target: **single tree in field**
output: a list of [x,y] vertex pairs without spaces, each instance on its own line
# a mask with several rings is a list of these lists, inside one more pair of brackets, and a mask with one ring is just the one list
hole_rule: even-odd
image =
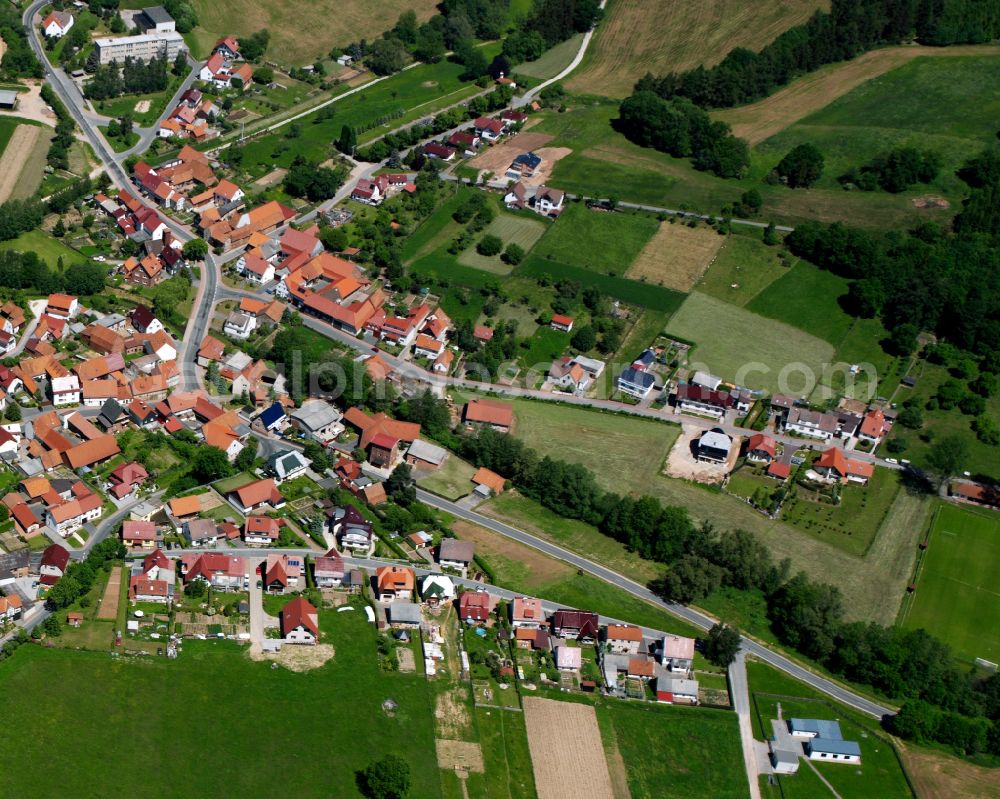
[[741,645],[741,636],[737,629],[718,622],[709,631],[703,642],[703,650],[706,657],[711,663],[722,668],[727,668],[735,659]]
[[405,799],[409,796],[410,784],[410,772],[409,767],[405,760],[394,754],[390,754],[371,764],[360,775],[364,794],[371,799]]
[[778,164],[775,168],[777,175],[786,180],[788,186],[793,188],[802,187],[810,187],[818,180],[822,173],[824,164],[824,159],[821,152],[812,143],[804,143],[793,148]]

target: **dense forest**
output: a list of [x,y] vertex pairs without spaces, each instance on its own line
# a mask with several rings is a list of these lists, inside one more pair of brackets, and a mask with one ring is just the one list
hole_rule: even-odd
[[929,330],[958,347],[983,357],[1000,351],[1000,181],[1000,148],[992,147],[968,163],[960,173],[970,186],[970,195],[954,222],[955,233],[948,233],[932,224],[924,224],[908,233],[894,231],[883,235],[838,224],[803,223],[786,238],[786,247],[820,267],[852,280],[848,297],[849,311],[861,317],[879,316],[892,334],[895,348],[905,353],[913,352],[918,332]]
[[763,596],[770,625],[779,640],[852,682],[870,686],[881,694],[904,703],[900,716],[887,722],[895,732],[910,739],[939,741],[965,754],[987,752],[1000,755],[1000,674],[985,679],[967,671],[954,659],[948,646],[922,630],[911,631],[869,623],[844,621],[844,598],[835,586],[813,582],[804,574],[791,575],[788,561],[777,563],[753,534],[742,530],[722,532],[707,524],[697,528],[683,507],[664,506],[654,497],[635,498],[602,491],[589,469],[541,455],[508,435],[484,429],[474,436],[436,435],[478,466],[485,466],[512,481],[519,491],[560,515],[585,521],[644,557],[668,564],[668,572],[651,586],[668,601],[696,602],[722,586]]
[[767,96],[793,79],[826,64],[848,60],[876,47],[913,40],[932,45],[986,42],[1000,37],[1000,0],[833,0],[830,12],[817,12],[807,23],[788,30],[758,53],[742,48],[733,49],[720,64],[710,69],[700,67],[681,73],[672,73],[659,77],[648,74],[636,84],[636,91],[652,92],[663,98],[685,97],[704,108],[720,108],[747,104]]

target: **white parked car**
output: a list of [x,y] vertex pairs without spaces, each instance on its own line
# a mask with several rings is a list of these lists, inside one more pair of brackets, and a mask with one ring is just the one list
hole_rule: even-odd
[[898,464],[898,460],[894,458],[887,458],[886,457],[885,462],[889,464]]

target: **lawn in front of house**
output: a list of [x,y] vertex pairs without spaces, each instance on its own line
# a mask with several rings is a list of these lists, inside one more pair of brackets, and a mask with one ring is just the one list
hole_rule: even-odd
[[448,500],[455,500],[471,492],[474,487],[470,480],[477,469],[453,453],[450,453],[442,465],[417,481],[419,486]]
[[258,479],[255,475],[253,475],[248,472],[242,472],[222,479],[214,483],[213,486],[223,496],[244,486]]
[[[835,720],[839,722],[844,739],[857,741],[862,751],[861,764],[813,763],[842,799],[878,799],[914,797],[902,766],[891,742],[880,729],[877,721],[860,715],[820,693],[763,663],[748,658],[747,671],[751,700],[751,721],[756,738],[766,738],[773,735],[771,720],[777,718],[777,707],[780,702],[783,720],[793,717]],[[798,774],[776,777],[779,784],[763,786],[764,799],[811,799],[815,797],[833,795],[815,776],[804,760],[800,759]]]
[[610,722],[610,730],[602,726],[602,734],[606,740],[612,734],[623,759],[632,799],[689,799],[696,796],[717,799],[743,799],[747,794],[746,772],[743,763],[737,718],[733,713],[706,708],[669,706],[605,699],[598,703],[596,713]]

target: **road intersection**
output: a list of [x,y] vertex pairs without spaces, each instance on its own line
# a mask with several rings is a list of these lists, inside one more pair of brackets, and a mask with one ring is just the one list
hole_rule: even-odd
[[[420,490],[417,495],[425,503],[544,552],[664,609],[675,617],[706,631],[716,620],[692,608],[665,602],[645,587],[568,550]],[[48,63],[33,20],[47,0],[36,0],[26,8],[23,17],[33,50],[45,69],[51,85],[98,156],[112,183],[120,190],[134,190],[124,167],[124,160],[151,142],[157,125],[142,132],[139,145],[124,153],[114,154],[98,129],[99,116],[85,110],[85,102],[75,83],[61,70]],[[217,302],[259,295],[227,287],[221,280],[221,268],[239,253],[216,256],[210,252],[201,267],[194,307],[181,342],[179,356],[183,385],[190,390],[201,383],[196,361],[198,347],[210,327]],[[543,393],[531,389],[485,383],[437,375],[383,351],[381,356],[404,377],[419,380],[441,392],[450,387],[489,391],[513,397],[527,397],[663,419],[669,415],[655,409],[635,407],[609,401]],[[743,651],[849,706],[878,719],[894,711],[844,687],[752,639],[743,638]],[[305,326],[354,351],[371,353],[373,345],[311,317],[302,317]],[[108,535],[128,510],[124,508],[101,524],[86,550]],[[164,220],[181,243],[197,238],[191,230],[168,218]],[[587,35],[569,70],[581,61],[591,34]],[[491,591],[512,599],[514,592],[491,586]],[[25,627],[34,628],[48,613],[39,613]],[[381,565],[382,561],[344,561],[354,565]],[[346,196],[350,189],[345,186],[327,206]],[[191,84],[197,73],[194,69],[177,93]],[[259,436],[271,450],[277,445],[271,438]],[[379,165],[361,168],[361,174],[372,174]],[[662,631],[646,630],[651,636]]]

